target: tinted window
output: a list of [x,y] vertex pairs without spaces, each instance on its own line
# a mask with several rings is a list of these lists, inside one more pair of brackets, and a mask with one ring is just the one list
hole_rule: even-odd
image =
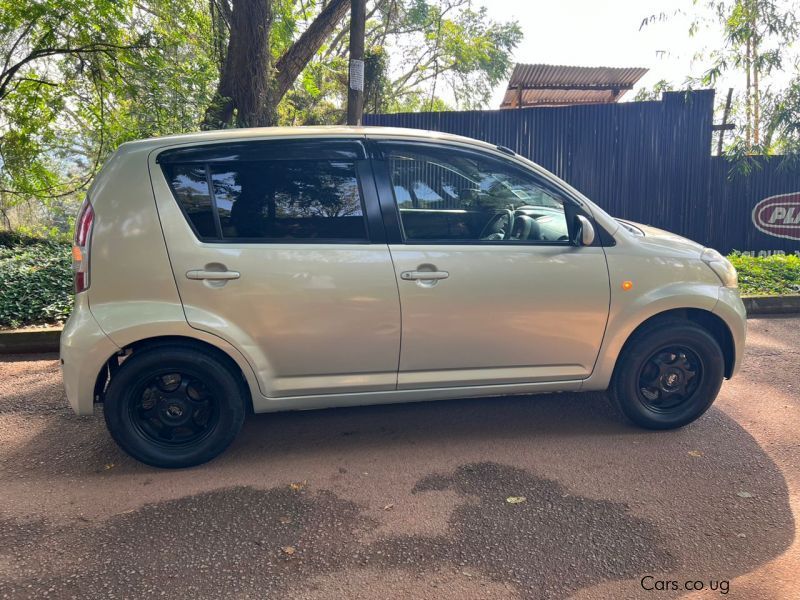
[[170,165],[165,167],[165,174],[177,200],[200,237],[205,238],[211,238],[216,236],[216,229],[210,194],[208,189],[205,165]]
[[[354,160],[274,160],[217,162],[192,164],[163,164],[164,171],[176,198],[200,237],[235,240],[279,240],[284,239],[367,240],[367,232]],[[213,209],[216,204],[221,230],[218,234]],[[209,193],[207,175],[212,179],[213,195]]]
[[222,229],[224,239],[250,239],[255,238],[278,239],[366,239],[367,234],[354,161],[309,161],[273,161],[243,162],[233,165],[211,165],[211,176]]
[[391,179],[406,240],[542,242],[568,242],[567,223],[562,202],[538,183],[534,175],[526,173],[516,166],[494,158],[450,148],[434,148],[385,144],[384,150],[388,160]]

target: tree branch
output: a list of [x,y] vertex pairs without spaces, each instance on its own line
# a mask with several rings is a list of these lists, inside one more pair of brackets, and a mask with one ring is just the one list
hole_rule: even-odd
[[276,74],[271,96],[271,103],[274,108],[280,101],[305,67],[350,8],[350,0],[332,0],[319,14],[303,33],[286,51],[277,62],[275,66]]

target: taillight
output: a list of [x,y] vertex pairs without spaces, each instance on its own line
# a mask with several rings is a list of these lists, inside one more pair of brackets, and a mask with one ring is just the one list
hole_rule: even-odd
[[89,257],[92,229],[94,218],[94,211],[87,197],[81,206],[76,219],[74,241],[72,251],[75,288],[75,292],[79,293],[88,289],[90,284],[89,273]]

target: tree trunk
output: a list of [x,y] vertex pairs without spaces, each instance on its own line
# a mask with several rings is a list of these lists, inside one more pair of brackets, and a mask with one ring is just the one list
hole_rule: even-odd
[[758,146],[760,142],[760,102],[759,73],[760,67],[758,57],[758,36],[756,28],[757,25],[756,16],[754,16],[752,26],[752,54],[753,76],[753,139],[754,145]]
[[241,127],[275,125],[277,118],[277,106],[302,71],[334,30],[349,8],[349,0],[331,0],[304,32],[275,63],[274,73],[271,67],[269,36],[272,21],[271,0],[233,0],[231,13],[225,17],[230,21],[230,36],[215,98],[207,110],[202,125],[203,129],[214,129],[233,125]]
[[751,114],[752,103],[751,76],[752,63],[751,56],[751,40],[749,37],[746,42],[746,58],[745,62],[746,72],[746,92],[745,101],[746,123],[745,141],[747,149],[749,150],[751,146],[751,123],[752,119]]
[[753,88],[753,143],[757,146],[760,142],[760,101],[759,78],[759,68],[757,64],[757,59],[755,41],[754,42],[754,49]]
[[269,35],[272,19],[271,0],[233,0],[230,18],[230,36],[216,94],[205,115],[202,128],[212,129],[234,125],[242,127],[271,125],[274,120],[274,106],[270,103],[269,93],[271,80]]

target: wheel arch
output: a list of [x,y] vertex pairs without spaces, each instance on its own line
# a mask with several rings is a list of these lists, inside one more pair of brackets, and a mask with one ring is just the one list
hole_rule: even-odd
[[732,333],[723,319],[712,312],[704,309],[687,307],[667,310],[653,315],[641,322],[628,336],[616,358],[614,369],[615,374],[622,356],[634,338],[643,331],[656,327],[663,323],[677,320],[681,320],[698,325],[712,335],[719,345],[723,353],[724,361],[724,373],[726,378],[730,378],[733,373],[735,358],[735,346]]
[[135,353],[167,346],[189,348],[199,350],[215,357],[230,370],[239,381],[243,399],[248,412],[253,413],[253,402],[251,384],[244,369],[234,357],[223,349],[207,341],[191,337],[179,335],[165,335],[139,339],[123,347],[120,351],[109,357],[97,376],[95,387],[95,402],[102,402],[109,383],[126,358]]

